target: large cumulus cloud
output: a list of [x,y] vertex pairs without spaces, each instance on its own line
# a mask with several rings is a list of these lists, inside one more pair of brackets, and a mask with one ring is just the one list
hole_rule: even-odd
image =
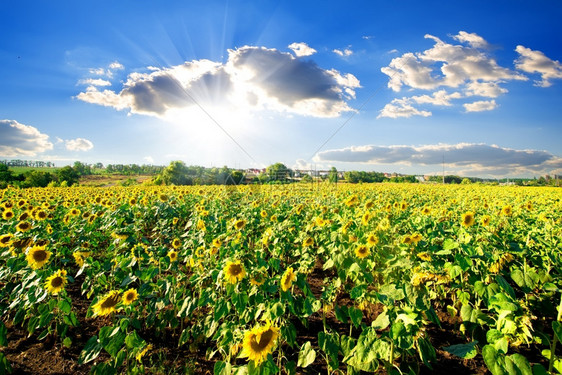
[[508,174],[512,175],[558,173],[562,170],[562,158],[542,150],[520,150],[502,147],[495,145],[464,143],[457,144],[445,144],[414,146],[402,145],[379,146],[375,145],[355,146],[324,151],[317,154],[315,160],[321,162],[347,162],[373,164],[394,164],[427,166],[444,164],[451,168],[463,170],[467,174],[474,173],[478,174],[503,175]]
[[346,102],[355,97],[355,89],[361,85],[355,76],[321,68],[314,61],[301,59],[287,52],[261,47],[245,46],[235,50],[229,50],[226,63],[219,63],[206,60],[196,60],[168,68],[153,68],[147,73],[131,73],[119,92],[108,89],[101,91],[96,86],[90,86],[75,97],[86,102],[112,107],[119,110],[126,109],[133,113],[139,113],[165,117],[169,110],[188,107],[196,105],[211,106],[228,104],[238,106],[244,106],[254,110],[266,109],[319,117],[337,117],[343,112],[353,110]]
[[49,140],[49,136],[40,132],[38,129],[32,126],[22,124],[14,120],[0,120],[0,156],[6,157],[35,156],[40,153],[53,149],[53,145]]

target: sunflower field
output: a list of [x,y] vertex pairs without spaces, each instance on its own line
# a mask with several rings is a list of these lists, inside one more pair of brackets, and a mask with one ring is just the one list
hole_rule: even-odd
[[[376,184],[295,184],[271,186],[235,186],[6,189],[0,192],[0,374],[25,367],[12,349],[17,341],[49,342],[63,356],[73,352],[77,370],[98,374],[130,373],[299,374],[305,373],[346,374],[374,373],[407,374],[440,372],[439,363],[446,359],[464,366],[480,362],[484,373],[501,374],[562,374],[562,242],[562,190],[554,188]],[[14,333],[24,331],[24,339]]]

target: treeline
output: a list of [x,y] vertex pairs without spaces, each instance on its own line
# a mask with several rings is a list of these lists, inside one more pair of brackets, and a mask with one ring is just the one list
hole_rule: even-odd
[[39,161],[22,160],[18,159],[13,159],[15,160],[0,160],[0,163],[9,167],[25,167],[46,168],[44,167],[50,168],[54,168],[55,164],[51,162]]
[[225,185],[236,185],[245,183],[245,175],[242,171],[231,169],[225,166],[221,168],[207,168],[200,166],[187,166],[183,161],[172,161],[169,166],[162,169],[161,173],[154,178],[153,182],[158,185],[210,185],[214,184]]
[[21,173],[15,173],[5,164],[0,164],[0,189],[3,189],[10,185],[22,188],[56,186],[71,186],[78,183],[80,176],[75,169],[69,166],[58,168],[53,172],[35,170],[31,170]]

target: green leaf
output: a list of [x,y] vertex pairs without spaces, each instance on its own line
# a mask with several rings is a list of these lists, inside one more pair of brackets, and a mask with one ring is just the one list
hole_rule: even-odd
[[494,346],[490,345],[485,345],[482,351],[482,355],[484,359],[486,365],[490,371],[494,375],[505,375],[508,373],[504,369],[504,362],[505,364],[504,358],[500,356],[500,355],[497,351]]
[[363,317],[363,312],[359,309],[354,307],[350,307],[348,310],[348,314],[350,318],[352,323],[355,327],[359,327],[361,324]]
[[478,353],[476,347],[479,341],[474,341],[467,344],[459,344],[453,345],[446,347],[441,348],[449,353],[464,359],[471,359],[475,357]]
[[103,348],[97,337],[98,336],[94,336],[89,339],[81,353],[79,359],[79,364],[85,364],[97,358]]
[[230,363],[222,361],[218,361],[215,363],[214,370],[214,375],[230,375],[232,372],[232,367]]
[[455,249],[459,247],[459,245],[455,240],[448,238],[443,243],[443,250],[450,250]]
[[326,270],[331,268],[334,267],[334,263],[333,259],[330,259],[324,263],[323,268],[323,270]]
[[72,345],[72,339],[71,341],[70,337],[65,337],[64,341],[63,339],[63,344],[66,348],[70,348]]
[[428,340],[422,337],[417,339],[417,343],[418,353],[423,362],[427,366],[431,369],[431,362],[436,361],[436,353],[435,349]]
[[6,346],[8,345],[7,334],[7,329],[5,325],[1,320],[0,322],[0,346]]
[[125,341],[126,344],[128,349],[143,348],[146,344],[146,342],[135,332],[137,331],[133,331],[126,336]]
[[496,280],[500,286],[512,299],[516,299],[516,297],[515,293],[513,289],[505,279],[503,276],[499,275],[496,278]]
[[390,324],[390,320],[388,315],[386,311],[384,311],[378,315],[376,319],[372,322],[371,327],[378,330],[382,330],[387,328]]
[[[516,353],[506,358],[513,362],[517,370],[516,373],[519,375],[519,374],[524,375],[533,375],[533,372],[528,360],[522,355],[517,353]],[[507,365],[507,361],[506,359],[506,363]]]
[[316,352],[312,347],[310,341],[307,341],[306,343],[302,345],[299,353],[298,358],[297,366],[305,368],[314,362],[316,358]]
[[558,321],[553,321],[552,324],[552,328],[559,342],[562,342],[562,323]]

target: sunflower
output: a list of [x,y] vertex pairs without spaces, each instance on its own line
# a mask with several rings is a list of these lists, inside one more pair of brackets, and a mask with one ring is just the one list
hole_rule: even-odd
[[170,250],[167,254],[167,255],[172,263],[173,262],[177,260],[178,255],[176,251],[174,250]]
[[411,237],[413,242],[417,244],[417,243],[421,241],[423,237],[422,236],[421,234],[416,232],[417,233],[414,233]]
[[25,232],[31,229],[32,227],[32,226],[29,222],[25,221],[21,221],[16,225],[16,229],[21,232]]
[[314,245],[314,239],[310,237],[309,237],[304,240],[303,245],[305,247],[310,247]]
[[377,236],[374,234],[370,234],[367,238],[367,242],[369,246],[373,246],[377,244],[379,240]]
[[425,215],[429,215],[431,212],[431,208],[427,206],[426,206],[421,209],[421,213]]
[[246,224],[246,221],[241,219],[240,220],[236,220],[234,223],[234,227],[238,230],[239,230],[243,229]]
[[66,270],[58,270],[52,275],[48,277],[46,282],[45,287],[50,294],[56,295],[60,292],[63,291],[67,283],[67,274]]
[[138,299],[138,293],[136,289],[131,288],[125,292],[124,293],[122,297],[122,303],[125,305],[130,305],[135,301]]
[[363,259],[369,256],[370,252],[369,248],[365,245],[358,245],[355,250],[355,254],[358,258]]
[[19,221],[23,221],[27,220],[30,216],[29,212],[25,211],[22,213],[21,213],[18,219]]
[[257,273],[251,277],[250,282],[252,285],[259,286],[264,284],[266,279],[265,275],[263,273],[259,272]]
[[421,252],[415,255],[421,259],[422,260],[427,261],[431,261],[432,259],[431,254],[430,254],[427,252]]
[[365,212],[362,217],[362,221],[361,219],[362,225],[367,225],[368,223],[371,218],[371,214],[369,212]]
[[4,247],[8,247],[11,243],[13,236],[12,234],[4,234],[0,236],[0,248]]
[[244,267],[239,260],[233,262],[229,260],[223,270],[225,277],[227,282],[231,284],[235,284],[240,281],[245,277],[246,273]]
[[412,242],[412,237],[409,235],[407,235],[403,237],[402,242],[402,243],[407,244],[411,244]]
[[177,225],[178,221],[179,223],[179,219],[178,217],[174,217],[172,221],[173,226],[174,225]]
[[172,247],[175,249],[177,249],[181,247],[181,243],[182,244],[180,239],[176,238],[174,238],[172,242]]
[[268,215],[266,211],[264,210],[263,209],[260,213],[260,215],[262,218],[266,218]]
[[2,218],[5,220],[11,220],[14,216],[14,214],[12,210],[10,209],[6,209],[2,214]]
[[465,227],[469,227],[473,225],[475,221],[474,214],[473,212],[467,212],[461,215],[461,224]]
[[109,292],[101,298],[98,301],[93,307],[94,316],[103,316],[108,315],[115,311],[117,305],[121,300],[119,291],[114,290]]
[[486,226],[490,224],[491,218],[489,215],[484,215],[486,216],[483,216],[481,220],[481,224],[484,226]]
[[281,288],[284,292],[291,288],[292,285],[295,280],[296,282],[296,273],[294,272],[292,267],[288,267],[282,276],[281,281]]
[[246,357],[257,365],[261,364],[273,350],[274,345],[280,330],[269,322],[262,326],[257,326],[249,331],[245,332],[242,347],[242,357]]
[[48,215],[44,210],[39,210],[37,211],[36,211],[34,216],[36,220],[42,221],[43,220],[47,219]]
[[202,231],[206,231],[206,229],[205,222],[203,220],[199,219],[197,223],[197,229]]
[[33,246],[28,252],[26,258],[29,266],[34,269],[38,269],[42,267],[46,263],[47,263],[52,253],[46,250],[45,251],[45,246]]
[[507,205],[502,208],[501,213],[506,216],[511,216],[512,214],[512,207],[511,205]]

